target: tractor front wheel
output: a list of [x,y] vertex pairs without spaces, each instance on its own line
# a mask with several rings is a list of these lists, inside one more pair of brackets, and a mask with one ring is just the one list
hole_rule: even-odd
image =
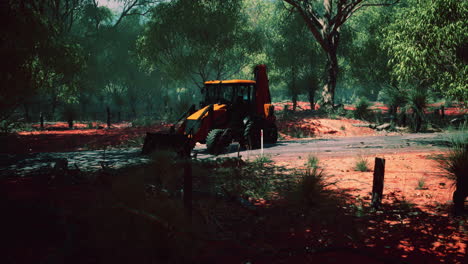
[[231,131],[228,129],[212,129],[208,134],[206,140],[207,149],[210,154],[217,155],[221,154],[227,147],[230,143],[232,138]]

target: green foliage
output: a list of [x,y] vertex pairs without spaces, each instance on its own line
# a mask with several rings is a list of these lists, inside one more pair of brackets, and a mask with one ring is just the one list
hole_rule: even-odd
[[360,156],[356,161],[355,168],[353,168],[357,171],[365,172],[369,171],[369,163],[366,157]]
[[326,175],[323,170],[317,167],[308,168],[303,174],[299,175],[299,180],[294,188],[292,193],[290,199],[295,200],[301,204],[308,206],[314,206],[318,205],[323,201],[326,194],[325,188],[327,185],[325,182]]
[[362,97],[363,96],[373,101],[376,100],[380,89],[390,83],[391,78],[390,74],[391,70],[388,64],[389,56],[387,51],[382,47],[381,42],[385,35],[385,26],[393,22],[397,7],[393,6],[389,6],[384,8],[369,8],[355,13],[343,27],[341,31],[340,41],[341,43],[338,52],[340,60],[342,74],[338,80],[340,88],[337,92],[342,101],[349,103],[353,103],[352,96]]
[[370,108],[371,104],[365,97],[361,97],[355,104],[356,111],[355,109],[354,113],[354,117],[360,119],[369,120],[370,116],[370,111],[369,106]]
[[273,161],[270,156],[265,155],[261,155],[261,156],[256,157],[253,162],[254,164],[258,165],[263,166],[269,163],[272,163]]
[[0,55],[2,59],[0,66],[0,120],[7,118],[15,109],[19,105],[27,102],[39,92],[43,93],[53,86],[75,87],[76,81],[76,72],[82,69],[82,49],[69,35],[69,21],[73,15],[67,11],[78,7],[80,1],[75,1],[66,6],[57,6],[55,1],[38,1],[37,3],[7,0],[6,2],[2,2],[0,30]]
[[307,161],[306,166],[309,168],[313,168],[311,169],[318,168],[319,166],[318,164],[319,160],[315,155],[311,154],[309,154],[307,158]]
[[382,89],[379,99],[385,103],[389,108],[389,110],[390,114],[395,116],[399,107],[403,107],[406,103],[408,99],[407,90],[403,88],[399,88],[398,86],[386,85]]
[[320,48],[309,32],[301,16],[297,13],[292,14],[282,5],[277,5],[274,11],[276,16],[275,21],[275,25],[271,27],[274,31],[270,33],[270,46],[268,51],[270,61],[273,69],[270,76],[273,85],[283,84],[286,92],[295,102],[299,94],[307,93],[311,103],[315,103],[315,93],[319,86],[319,79],[323,64],[317,59],[322,56]]
[[159,4],[153,9],[151,18],[138,42],[139,51],[144,65],[152,69],[156,67],[162,70],[172,78],[176,80],[189,81],[200,87],[203,81],[211,79],[222,79],[242,69],[247,63],[245,54],[255,53],[259,46],[254,32],[246,26],[246,19],[242,11],[242,1],[238,0],[220,1],[211,0],[207,1],[186,1],[178,0]]
[[415,87],[408,89],[407,94],[408,96],[406,108],[404,110],[408,109],[411,111],[410,120],[409,124],[412,131],[417,132],[424,130],[426,123],[425,110],[427,106],[428,100],[428,93],[426,89],[419,87]]
[[420,178],[418,181],[418,183],[416,189],[417,190],[423,190],[428,188],[426,187],[425,186],[425,180],[424,178]]
[[468,17],[467,11],[468,1],[448,0],[412,0],[397,13],[397,18],[388,28],[384,44],[389,53],[393,76],[400,82],[419,82],[428,88],[438,91],[449,97],[454,97],[463,102],[468,99],[468,66],[462,50],[466,53],[466,45],[468,38],[466,32]]
[[461,182],[463,181],[466,182],[468,177],[468,135],[466,127],[454,135],[451,139],[451,146],[449,152],[445,157],[440,160],[441,166],[448,174],[450,178],[454,179]]

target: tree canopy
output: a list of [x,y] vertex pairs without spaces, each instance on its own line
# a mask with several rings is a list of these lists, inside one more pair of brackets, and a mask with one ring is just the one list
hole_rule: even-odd
[[411,82],[440,92],[447,96],[466,102],[468,98],[468,67],[467,63],[468,23],[468,2],[455,0],[412,0],[407,3],[406,7],[399,9],[395,20],[387,29],[384,43],[390,55],[390,64],[392,68],[392,73],[395,79],[401,82]]
[[[360,96],[375,100],[385,87],[394,87],[396,92],[402,87],[422,87],[433,95],[467,102],[467,1],[447,0],[299,0],[199,0],[117,0],[118,9],[111,9],[96,0],[8,0],[0,2],[1,31],[0,36],[0,121],[13,115],[36,120],[42,111],[49,120],[63,119],[63,113],[74,112],[81,119],[101,118],[107,106],[128,118],[143,116],[167,118],[185,110],[186,106],[199,102],[198,91],[204,81],[212,79],[253,78],[252,69],[255,64],[268,64],[273,99],[305,100],[306,96],[312,105],[320,99],[322,106],[332,106],[336,103],[349,102]],[[323,85],[322,94],[315,93]],[[386,8],[365,8],[384,5]]]

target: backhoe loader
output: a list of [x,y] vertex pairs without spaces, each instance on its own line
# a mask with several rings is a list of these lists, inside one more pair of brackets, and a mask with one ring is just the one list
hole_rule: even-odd
[[156,150],[172,150],[183,156],[189,156],[196,143],[205,143],[209,153],[216,155],[223,153],[231,142],[238,142],[242,146],[249,149],[255,149],[260,147],[261,131],[263,131],[264,143],[269,144],[276,143],[278,134],[275,122],[274,108],[272,104],[267,74],[265,65],[257,65],[254,70],[255,80],[220,80],[206,81],[202,90],[203,99],[198,110],[193,104],[171,128],[170,133],[147,133],[142,150],[142,154],[148,154]]

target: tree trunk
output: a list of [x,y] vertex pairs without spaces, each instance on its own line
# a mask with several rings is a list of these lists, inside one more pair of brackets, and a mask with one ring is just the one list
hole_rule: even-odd
[[312,86],[309,87],[308,93],[308,97],[310,105],[311,110],[315,110],[315,93],[316,89],[310,84],[308,84]]
[[29,108],[29,104],[27,103],[25,103],[23,104],[24,108],[24,118],[27,123],[29,123],[31,120]]
[[293,105],[292,110],[295,111],[296,111],[297,105],[298,94],[297,90],[296,83],[297,78],[296,69],[295,65],[293,65],[291,70],[292,80],[291,87],[292,101]]
[[106,107],[107,117],[107,121],[106,119],[107,123],[107,127],[110,128],[111,124],[111,114],[109,106]]
[[334,107],[334,99],[338,73],[339,70],[337,56],[336,52],[336,48],[330,47],[327,53],[327,73],[326,82],[323,88],[322,94],[323,102],[323,106],[325,109],[332,110]]
[[43,112],[40,112],[40,129],[43,130],[44,130],[44,117]]
[[292,99],[293,107],[292,105],[292,110],[295,111],[296,111],[297,106],[297,102],[298,96],[295,92],[293,92]]

